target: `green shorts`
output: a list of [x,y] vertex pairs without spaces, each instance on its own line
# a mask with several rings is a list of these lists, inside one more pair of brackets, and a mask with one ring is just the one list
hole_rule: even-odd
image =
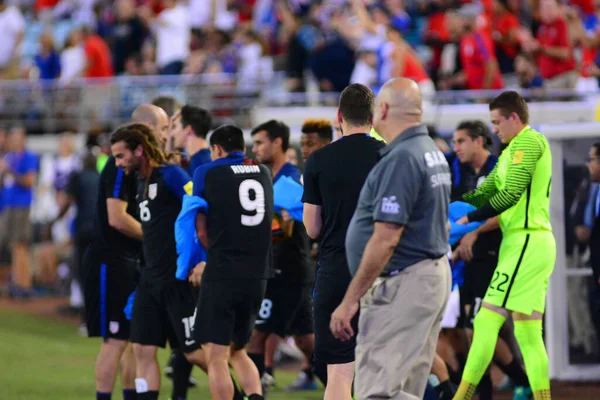
[[498,264],[483,301],[489,304],[504,308],[508,310],[528,315],[535,311],[545,313],[545,302],[549,278],[554,268],[556,257],[556,243],[552,232],[540,231],[525,233],[509,233],[503,237],[500,248]]

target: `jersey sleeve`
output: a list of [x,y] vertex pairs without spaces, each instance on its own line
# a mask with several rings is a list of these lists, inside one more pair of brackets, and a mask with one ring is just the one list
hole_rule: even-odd
[[308,158],[306,163],[303,178],[304,192],[303,190],[302,202],[315,205],[322,205],[322,198],[318,181],[318,174],[316,170],[316,165],[317,161],[314,154]]
[[189,175],[184,169],[176,165],[169,165],[162,168],[161,171],[164,182],[174,196],[175,195],[182,202],[185,194],[191,195],[193,185]]
[[373,209],[373,220],[377,222],[389,222],[401,225],[406,225],[409,221],[414,206],[418,200],[418,195],[421,189],[424,179],[417,160],[411,157],[407,159],[390,161],[384,168],[381,168],[381,174],[376,175],[376,180],[373,184],[373,197],[375,201]]
[[470,192],[466,193],[462,196],[462,200],[476,207],[481,207],[495,194],[497,189],[495,181],[496,177],[497,169],[497,164],[486,178],[482,184],[476,189]]
[[514,140],[516,141],[511,148],[510,157],[511,161],[507,169],[506,176],[506,183],[503,189],[496,192],[483,207],[469,214],[469,222],[482,221],[500,214],[517,204],[522,195],[530,185],[538,161],[546,150],[544,142],[540,140],[534,135],[519,135]]
[[101,180],[103,181],[104,193],[106,199],[113,198],[119,199],[127,202],[133,197],[135,196],[135,193],[129,193],[129,185],[124,185],[124,181],[126,178],[123,169],[115,167],[114,163],[106,165],[101,174]]
[[206,174],[209,168],[208,166],[209,164],[199,166],[194,172],[193,177],[193,196],[203,197],[204,188],[205,184],[205,180]]

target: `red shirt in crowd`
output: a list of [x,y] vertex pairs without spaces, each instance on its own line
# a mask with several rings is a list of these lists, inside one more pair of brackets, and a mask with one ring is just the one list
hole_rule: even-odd
[[105,41],[100,36],[94,35],[86,39],[84,44],[87,60],[87,68],[85,76],[87,78],[95,78],[110,77],[114,75],[110,51]]
[[404,56],[404,70],[401,76],[407,78],[411,79],[418,83],[425,81],[430,79],[421,62],[416,57],[412,52],[406,52]]
[[[511,30],[519,28],[520,24],[517,17],[510,12],[505,12],[499,16],[495,16],[493,22],[493,29],[498,32],[503,36],[501,37],[506,37],[510,34]],[[518,53],[518,50],[515,45],[499,44],[506,54],[506,55],[512,58],[516,57]]]
[[537,37],[541,47],[564,47],[569,48],[570,55],[568,59],[562,60],[551,57],[542,52],[539,53],[537,60],[541,76],[545,79],[550,79],[559,75],[576,69],[576,62],[573,55],[573,50],[569,42],[568,27],[567,23],[561,16],[553,22],[549,24],[543,24],[538,28]]
[[[425,40],[434,40],[444,42],[450,42],[450,36],[446,22],[446,12],[440,12],[432,15],[428,18],[428,25],[425,34]],[[441,55],[444,47],[436,45],[432,47],[433,53],[431,64],[432,68],[437,70],[441,64]]]
[[[469,90],[479,90],[484,89],[485,69],[487,62],[491,60],[496,61],[495,51],[493,43],[489,35],[484,30],[480,30],[461,37],[459,45],[460,56],[463,69],[466,76],[466,85]],[[499,89],[503,88],[503,80],[499,68],[497,68],[491,87],[487,89]]]

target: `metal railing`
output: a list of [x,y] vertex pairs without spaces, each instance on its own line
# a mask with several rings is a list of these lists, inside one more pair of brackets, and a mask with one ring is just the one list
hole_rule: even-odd
[[[215,124],[232,123],[246,129],[251,127],[250,111],[253,107],[326,106],[337,106],[339,93],[320,93],[314,90],[306,93],[289,93],[285,87],[285,75],[277,72],[269,82],[250,84],[231,74],[216,74],[168,76],[145,76],[135,77],[123,76],[107,79],[78,80],[67,85],[52,81],[0,81],[0,124],[23,124],[32,133],[52,133],[70,130],[84,133],[91,129],[110,130],[128,120],[133,110],[140,104],[149,102],[158,95],[170,95],[182,102],[198,105],[212,112]],[[435,105],[485,103],[501,91],[439,91],[429,102]],[[576,92],[572,90],[552,90],[535,89],[518,91],[529,100],[540,101],[558,101],[581,100],[598,96],[598,92]]]

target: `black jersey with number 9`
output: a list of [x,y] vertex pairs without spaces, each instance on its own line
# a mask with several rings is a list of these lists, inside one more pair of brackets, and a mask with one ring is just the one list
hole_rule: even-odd
[[227,157],[199,167],[194,174],[194,194],[202,197],[208,202],[207,225],[209,243],[207,263],[202,280],[259,279],[269,278],[271,274],[271,223],[274,211],[273,187],[271,174],[267,167],[253,163],[236,153]]

